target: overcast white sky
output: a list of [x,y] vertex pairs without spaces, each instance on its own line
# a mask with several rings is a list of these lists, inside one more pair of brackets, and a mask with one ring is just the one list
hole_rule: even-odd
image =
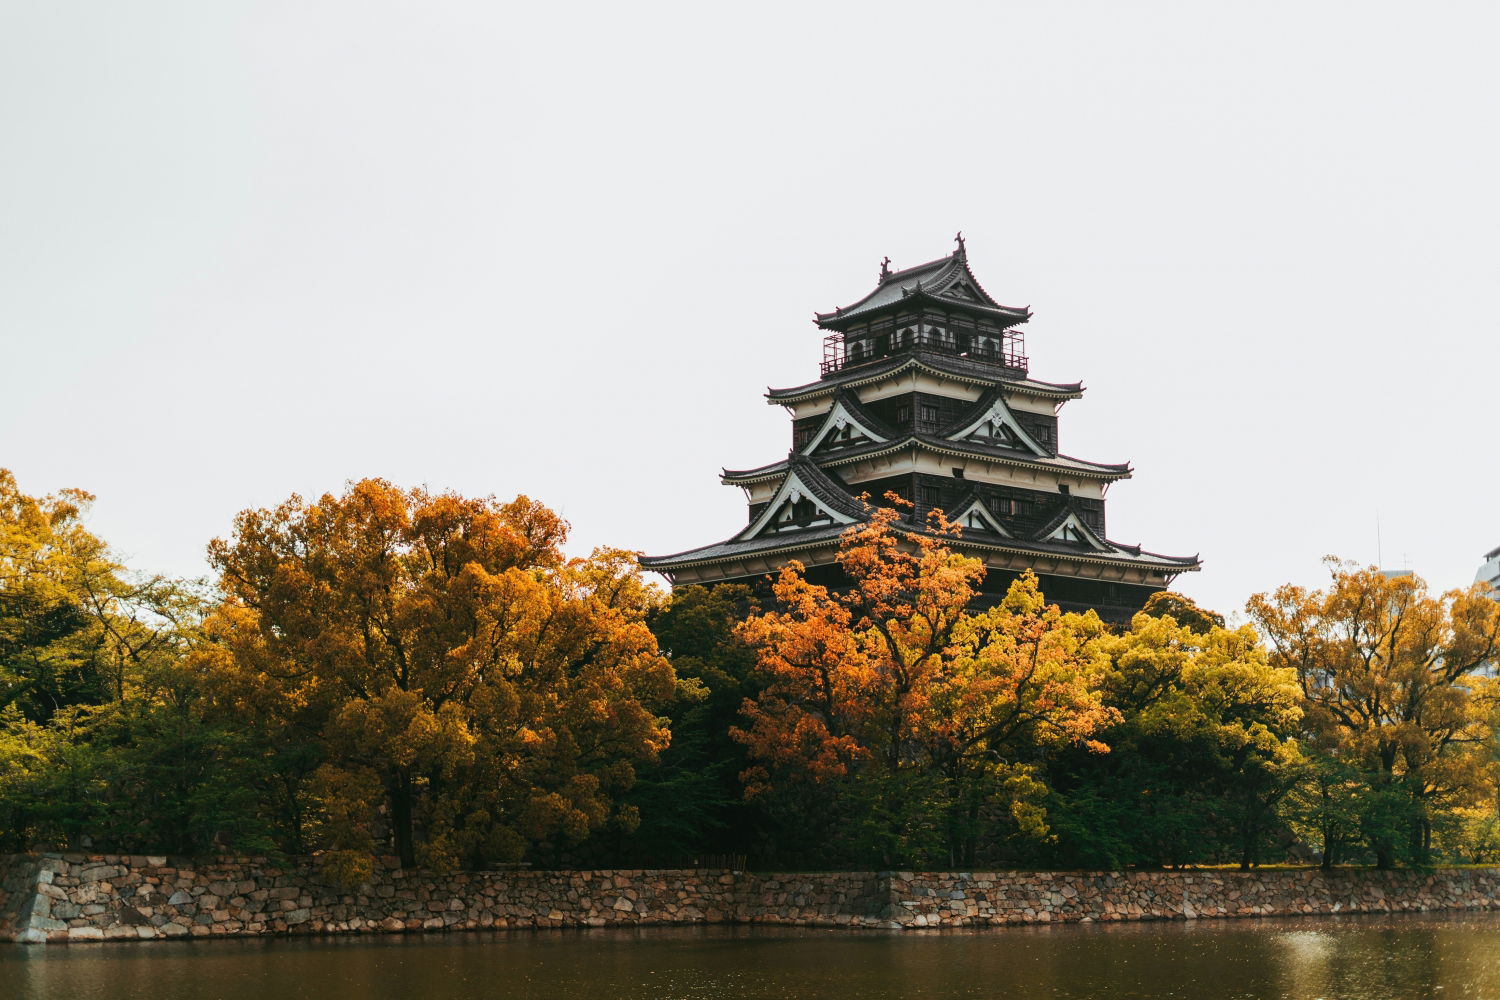
[[744,497],[716,473],[778,459],[790,444],[786,417],[760,394],[816,378],[821,338],[809,317],[868,292],[883,254],[905,267],[947,253],[962,228],[977,276],[1000,301],[1034,308],[1026,337],[1035,377],[1089,386],[1061,415],[1064,452],[1137,467],[1109,496],[1112,538],[1206,560],[1179,588],[1222,611],[1286,580],[1321,584],[1324,553],[1375,562],[1378,515],[1387,567],[1411,566],[1439,587],[1465,586],[1500,533],[1496,406],[1500,196],[1500,7],[1481,3],[579,4],[0,0],[0,459],[31,493],[78,485],[99,495],[92,524],[141,570],[201,574],[206,540],[228,532],[234,513],[367,476],[505,498],[522,491],[555,506],[574,524],[573,550],[606,543],[660,554],[720,540],[744,524]]

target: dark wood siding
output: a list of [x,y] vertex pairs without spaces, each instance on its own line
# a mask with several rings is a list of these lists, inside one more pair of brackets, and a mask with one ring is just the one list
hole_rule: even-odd
[[[923,518],[935,506],[950,514],[958,513],[957,506],[971,491],[975,492],[1007,530],[1022,538],[1029,537],[1059,514],[1067,502],[1066,498],[1056,493],[995,485],[969,479],[958,479],[923,474],[915,476],[913,496],[917,504],[916,515]],[[1084,523],[1101,536],[1105,535],[1105,505],[1103,500],[1076,496],[1071,498]]]
[[1058,453],[1058,418],[1054,415],[1049,416],[1016,410],[1014,412],[1017,422],[1040,444],[1054,455]]

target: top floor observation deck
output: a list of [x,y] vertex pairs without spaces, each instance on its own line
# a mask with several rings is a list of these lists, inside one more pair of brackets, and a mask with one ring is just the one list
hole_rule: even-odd
[[961,324],[942,325],[920,321],[908,324],[876,323],[869,330],[830,334],[824,338],[821,374],[826,377],[845,370],[891,357],[918,352],[928,352],[955,356],[994,366],[1001,377],[1024,378],[1028,372],[1028,360],[1024,350],[1024,337],[1019,331],[966,328]]

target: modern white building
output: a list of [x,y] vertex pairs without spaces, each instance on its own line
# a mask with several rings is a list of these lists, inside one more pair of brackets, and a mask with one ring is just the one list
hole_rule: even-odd
[[1475,582],[1487,584],[1495,596],[1500,600],[1500,546],[1486,553],[1484,557],[1485,561],[1476,574]]

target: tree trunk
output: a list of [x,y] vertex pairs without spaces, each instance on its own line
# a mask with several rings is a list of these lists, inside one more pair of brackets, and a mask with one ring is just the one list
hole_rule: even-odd
[[1240,827],[1241,850],[1240,871],[1249,871],[1258,861],[1258,848],[1260,837],[1259,824],[1254,797],[1247,796],[1244,805],[1244,811]]
[[1320,866],[1322,871],[1331,871],[1336,863],[1336,854],[1338,846],[1338,838],[1325,827],[1323,831],[1323,848]]
[[395,849],[403,869],[411,869],[416,867],[414,848],[413,819],[413,788],[409,772],[403,768],[398,771],[394,784],[390,792],[392,829]]

